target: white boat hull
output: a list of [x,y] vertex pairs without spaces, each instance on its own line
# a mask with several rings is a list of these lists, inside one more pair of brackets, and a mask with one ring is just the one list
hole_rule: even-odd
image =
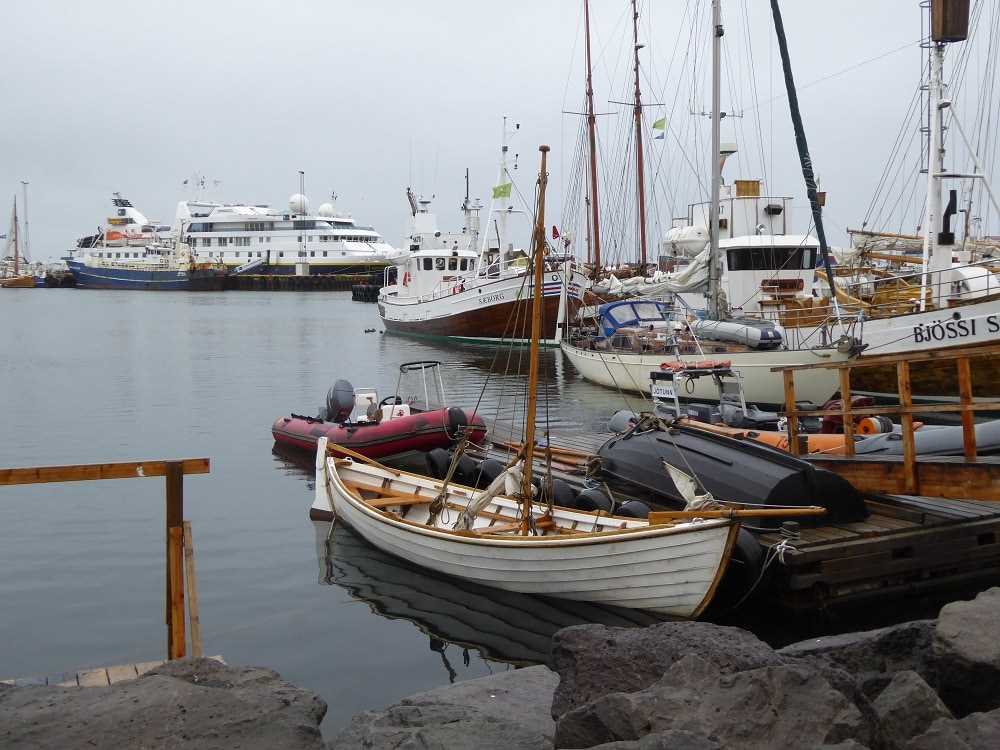
[[[651,526],[644,520],[616,518],[557,508],[553,514],[560,524],[575,523],[574,533],[527,536],[452,531],[450,524],[458,515],[454,509],[443,514],[434,526],[427,525],[427,505],[410,505],[406,515],[370,507],[345,484],[345,480],[378,488],[390,482],[393,490],[436,497],[440,481],[325,456],[325,440],[317,454],[316,498],[311,515],[315,518],[333,517],[347,524],[377,548],[422,567],[487,586],[517,592],[647,610],[683,618],[697,617],[711,601],[728,561],[740,525],[724,518]],[[498,497],[487,508],[490,514],[516,520],[519,504],[510,498]],[[451,502],[466,502],[477,491],[455,487]],[[495,519],[480,514],[473,529],[483,532]]]
[[[648,394],[651,371],[657,370],[664,361],[698,362],[707,358],[701,355],[643,354],[583,349],[564,342],[560,345],[563,352],[585,380],[607,387],[640,394]],[[783,379],[780,373],[773,372],[771,368],[847,360],[849,356],[834,349],[736,352],[712,355],[716,359],[731,360],[733,368],[741,373],[746,401],[760,406],[783,409],[785,401]],[[797,372],[795,378],[796,399],[822,405],[839,390],[839,375],[836,369],[817,369]],[[718,401],[718,390],[712,378],[699,378],[690,381],[681,398],[712,402]]]
[[920,352],[935,348],[966,347],[1000,343],[1000,301],[992,300],[967,304],[952,308],[864,321],[860,329],[860,337],[865,347],[861,357],[889,354]]

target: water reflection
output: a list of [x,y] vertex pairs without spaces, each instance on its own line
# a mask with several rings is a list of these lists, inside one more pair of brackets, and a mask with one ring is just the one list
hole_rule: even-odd
[[343,587],[355,599],[367,603],[373,612],[387,618],[408,620],[428,636],[431,650],[439,652],[450,680],[455,680],[456,672],[447,655],[449,644],[461,649],[464,666],[468,667],[471,649],[485,659],[516,665],[528,665],[547,661],[551,637],[559,629],[577,624],[594,623],[623,627],[645,625],[663,620],[651,613],[531,596],[484,587],[424,570],[374,548],[343,524],[314,521],[319,584]]

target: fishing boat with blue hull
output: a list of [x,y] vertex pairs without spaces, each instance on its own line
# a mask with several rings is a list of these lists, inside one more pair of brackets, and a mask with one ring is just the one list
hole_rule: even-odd
[[163,226],[149,220],[118,192],[112,199],[115,215],[107,218],[108,227],[79,240],[73,253],[65,259],[76,286],[81,288],[180,291],[217,291],[223,289],[226,273],[224,265],[216,262],[198,263],[188,243],[179,241],[169,226]]
[[189,266],[166,259],[162,262],[89,264],[82,261],[66,261],[78,288],[189,291],[222,291],[226,274],[224,270]]

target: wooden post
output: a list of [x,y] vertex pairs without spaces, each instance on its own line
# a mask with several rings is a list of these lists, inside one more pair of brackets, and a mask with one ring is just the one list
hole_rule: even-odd
[[964,457],[966,461],[973,462],[977,461],[977,450],[974,418],[974,414],[971,409],[972,401],[972,384],[970,364],[967,357],[962,357],[956,360],[961,408],[961,415],[963,430]]
[[901,359],[897,364],[897,380],[900,403],[903,408],[901,416],[901,428],[904,451],[904,476],[906,491],[912,494],[919,494],[915,467],[916,459],[913,425],[912,404],[912,393],[910,375],[909,362]]
[[200,630],[200,620],[192,533],[190,521],[183,521],[185,574],[187,590],[187,600],[191,647],[191,655],[195,658],[203,657],[203,651]]
[[843,429],[845,437],[845,451],[844,455],[850,457],[855,455],[853,418],[851,411],[851,387],[850,380],[851,370],[850,366],[846,366],[839,369],[842,409]]
[[177,462],[170,462],[167,466],[165,483],[166,487],[166,613],[167,635],[167,657],[171,660],[185,657],[185,637],[183,575],[183,466]]
[[794,371],[786,368],[783,372],[787,425],[788,444],[789,450],[793,456],[799,456],[801,452],[798,437],[798,419],[796,402],[795,398]]

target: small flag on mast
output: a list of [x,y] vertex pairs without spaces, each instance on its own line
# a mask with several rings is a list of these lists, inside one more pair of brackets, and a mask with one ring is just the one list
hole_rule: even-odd
[[507,198],[511,197],[512,183],[508,182],[492,187],[492,199]]
[[654,136],[654,139],[665,139],[666,117],[661,117],[654,122],[651,129],[661,131],[658,135]]

